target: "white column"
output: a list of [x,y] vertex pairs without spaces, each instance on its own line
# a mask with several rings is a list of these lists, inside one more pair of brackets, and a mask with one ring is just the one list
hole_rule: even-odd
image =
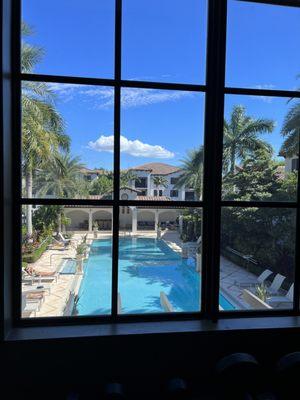
[[92,216],[92,211],[93,210],[89,209],[89,214],[88,229],[90,233],[92,232],[93,228],[92,223],[93,225]]
[[158,210],[155,210],[155,232],[157,232],[157,230],[159,219],[159,214]]
[[132,207],[132,234],[136,234],[137,230],[137,210],[135,206],[133,209]]
[[151,180],[151,175],[149,172],[147,179],[147,193],[148,197],[150,195],[152,195]]
[[182,234],[183,224],[183,216],[181,215],[179,215],[179,230],[180,234]]
[[186,200],[185,199],[185,189],[186,188],[182,187],[180,189],[180,196],[182,201]]

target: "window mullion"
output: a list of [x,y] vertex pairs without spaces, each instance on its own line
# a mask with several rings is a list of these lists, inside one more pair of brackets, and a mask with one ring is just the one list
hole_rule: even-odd
[[212,0],[209,2],[208,19],[207,63],[206,70],[206,83],[207,89],[205,109],[205,146],[204,169],[204,202],[203,225],[203,248],[202,252],[203,256],[202,283],[202,306],[205,316],[210,319],[216,319],[218,313],[219,303],[219,271],[220,249],[220,230],[222,163],[223,131],[224,95],[225,73],[226,20],[227,1]]
[[114,92],[114,184],[113,197],[114,201],[113,210],[113,235],[112,258],[112,315],[115,320],[117,318],[118,310],[118,261],[119,239],[119,211],[120,173],[120,130],[121,108],[121,89],[120,85],[121,79],[121,52],[122,30],[122,0],[116,0],[115,5],[115,82],[116,84]]

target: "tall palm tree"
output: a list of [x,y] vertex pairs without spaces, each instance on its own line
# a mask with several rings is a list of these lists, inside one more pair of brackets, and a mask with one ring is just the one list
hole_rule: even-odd
[[266,142],[258,138],[259,135],[265,133],[271,133],[274,128],[274,121],[266,119],[256,119],[246,115],[244,106],[234,106],[229,121],[224,120],[224,152],[223,154],[225,169],[233,173],[235,168],[236,159],[243,159],[252,152],[261,149],[265,149],[270,152],[272,152],[272,147]]
[[186,186],[194,189],[196,194],[197,198],[201,200],[202,196],[203,175],[203,171],[204,153],[203,146],[199,146],[201,147],[198,149],[191,150],[188,154],[186,158],[182,160],[182,164],[181,169],[182,169],[182,173],[177,182],[175,186],[176,188],[180,188]]
[[[80,172],[83,167],[78,157],[71,158],[69,153],[58,154],[50,162],[49,164],[40,171],[37,171],[36,178],[36,192],[38,196],[43,197],[48,194],[53,195],[58,198],[65,198],[76,197],[82,190],[82,194],[88,194],[83,192],[85,187],[84,186],[83,178],[80,177]],[[58,230],[60,233],[62,226],[62,220],[63,208],[61,207],[58,211]]]
[[80,157],[71,157],[69,153],[64,153],[58,154],[48,163],[48,165],[36,173],[36,192],[38,196],[43,197],[48,194],[54,195],[55,197],[62,198],[70,198],[75,197],[78,193],[78,189],[81,185],[80,179],[81,181],[80,172],[84,165],[80,161]]
[[[64,125],[61,117],[54,107],[54,95],[45,83],[33,82],[24,82],[22,86],[22,157],[23,171],[25,178],[25,194],[27,198],[32,198],[33,182],[33,176],[36,170],[41,167],[55,156],[60,149],[69,149],[70,138],[64,134]],[[22,59],[22,71],[31,73],[35,65],[42,57],[42,50],[22,42],[22,47],[21,51]],[[32,206],[27,204],[26,211],[27,233],[32,236]],[[31,32],[30,28],[24,22],[22,25],[22,33],[24,37],[28,36]]]
[[157,175],[152,178],[153,183],[157,190],[162,187],[166,188],[168,185],[168,180],[163,176]]
[[285,138],[280,150],[280,154],[290,157],[297,155],[299,155],[299,148],[300,126],[300,102],[298,102],[292,106],[285,118],[281,133]]

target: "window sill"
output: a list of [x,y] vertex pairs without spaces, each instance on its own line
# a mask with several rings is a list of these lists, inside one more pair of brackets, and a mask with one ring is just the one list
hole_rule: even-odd
[[48,340],[101,337],[108,337],[134,335],[193,333],[219,333],[223,332],[252,331],[280,329],[300,329],[300,317],[290,316],[285,317],[268,317],[229,319],[220,320],[216,323],[208,321],[176,321],[154,322],[125,323],[90,325],[57,326],[35,327],[25,327],[13,328],[8,334],[5,340],[7,342],[15,342],[31,340]]

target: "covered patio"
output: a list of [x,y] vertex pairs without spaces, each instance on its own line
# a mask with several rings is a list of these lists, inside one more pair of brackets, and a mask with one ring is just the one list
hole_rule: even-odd
[[[129,207],[120,207],[119,222],[120,230],[125,230],[135,234],[139,231],[152,231],[156,232],[159,226],[165,228],[176,229],[178,226],[180,231],[182,225],[181,210],[177,209],[146,207],[137,207],[131,206]],[[92,233],[94,226],[100,231],[112,231],[112,221],[113,217],[112,212],[112,208],[108,207],[94,206],[95,207],[85,206],[75,206],[67,205],[64,210],[65,216],[70,220],[70,224],[64,227],[64,231],[82,231]]]

